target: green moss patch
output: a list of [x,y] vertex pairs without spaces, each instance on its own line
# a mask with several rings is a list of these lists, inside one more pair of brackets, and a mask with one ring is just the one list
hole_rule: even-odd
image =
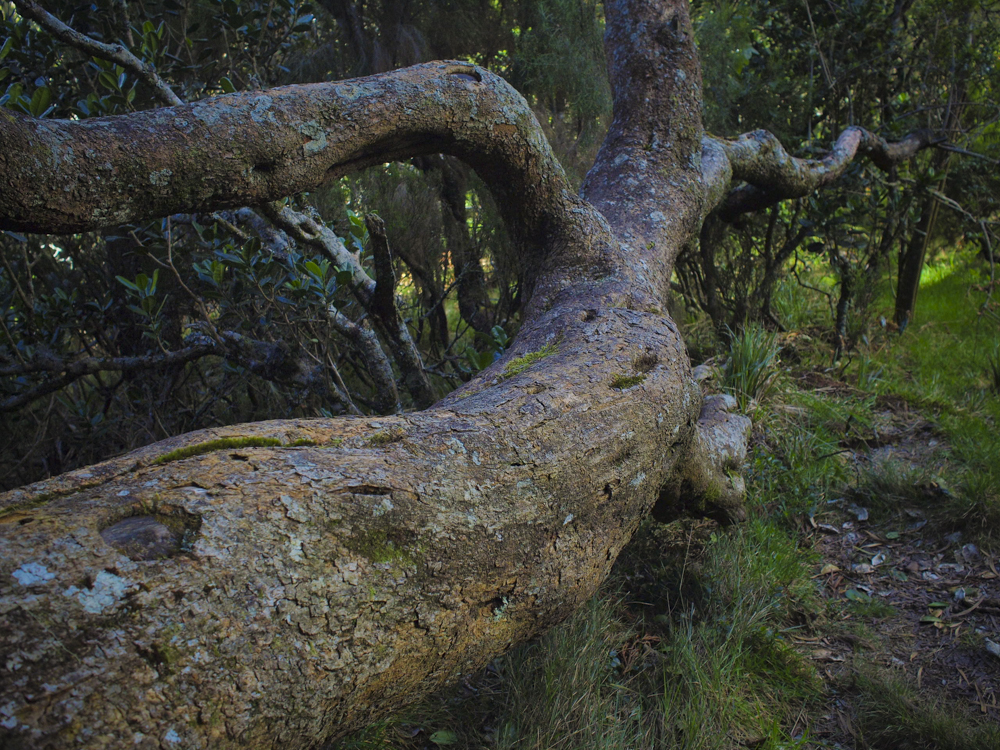
[[367,439],[368,444],[375,447],[379,447],[400,441],[406,436],[406,431],[401,427],[394,427],[389,429],[378,432],[374,434]]
[[273,447],[282,445],[281,441],[275,438],[257,437],[239,437],[237,438],[222,438],[180,448],[158,457],[152,464],[160,465],[179,460],[216,451],[228,449],[260,447]]
[[413,550],[390,539],[385,531],[374,530],[346,542],[346,546],[352,551],[365,557],[374,563],[388,563],[408,567],[416,567],[417,559]]
[[508,362],[502,375],[502,379],[508,379],[517,376],[529,368],[532,364],[557,352],[557,347],[553,344],[548,344],[537,351],[529,353]]
[[610,386],[613,389],[623,390],[630,388],[643,382],[646,378],[646,374],[640,374],[628,376],[623,373],[618,373],[611,379]]

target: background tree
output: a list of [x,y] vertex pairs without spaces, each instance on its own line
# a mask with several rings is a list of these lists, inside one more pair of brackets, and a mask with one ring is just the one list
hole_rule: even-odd
[[[823,153],[831,137],[849,125],[862,124],[894,139],[924,127],[950,144],[886,172],[864,163],[851,166],[837,189],[755,213],[726,209],[706,225],[700,246],[692,245],[678,264],[678,282],[688,302],[706,311],[718,327],[735,327],[752,318],[781,326],[781,317],[774,305],[775,290],[790,268],[798,275],[825,266],[837,281],[829,292],[837,350],[853,345],[864,333],[869,318],[864,312],[887,280],[895,276],[896,320],[902,328],[913,313],[923,254],[937,237],[950,242],[992,236],[995,204],[981,199],[995,190],[992,164],[996,164],[996,4],[919,2],[846,3],[804,2],[750,3],[709,2],[693,4],[693,15],[705,62],[707,130],[722,133],[764,126],[784,143],[798,143],[801,155]],[[943,182],[948,171],[962,170],[960,182]],[[933,221],[943,207],[948,221]],[[954,160],[956,149],[967,156]]]

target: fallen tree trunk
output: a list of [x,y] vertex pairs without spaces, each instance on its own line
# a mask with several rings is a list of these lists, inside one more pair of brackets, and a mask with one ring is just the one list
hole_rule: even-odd
[[658,502],[736,515],[740,484],[727,478],[747,425],[713,406],[699,423],[702,400],[676,327],[663,313],[673,259],[725,194],[741,153],[703,136],[700,123],[700,77],[685,1],[606,3],[616,122],[583,191],[591,204],[573,195],[526,104],[501,78],[463,63],[435,63],[354,81],[240,94],[117,118],[48,123],[0,113],[0,228],[52,232],[79,231],[172,212],[226,208],[271,200],[388,159],[443,151],[469,162],[498,197],[532,286],[521,332],[503,359],[431,409],[407,416],[326,420],[282,420],[192,433],[0,497],[0,742],[5,747],[308,747],[358,728],[557,623],[593,593],[645,514]]
[[[192,434],[8,494],[4,499],[0,610],[6,626],[0,724],[4,746],[308,746],[355,729],[560,621],[591,595],[685,456],[702,403],[675,325],[663,316],[662,282],[682,230],[645,217],[630,246],[622,245],[598,210],[573,195],[526,105],[503,81],[478,68],[445,62],[352,82],[283,89],[96,121],[50,123],[7,117],[0,129],[6,152],[35,157],[4,160],[1,168],[17,189],[3,192],[4,226],[23,230],[76,231],[150,215],[229,207],[274,198],[373,163],[440,150],[470,162],[497,195],[535,282],[523,330],[507,357],[427,412],[393,418],[270,422]],[[702,175],[693,171],[677,188],[665,185],[658,200],[691,195]],[[697,129],[669,160],[688,158],[702,147]],[[77,153],[76,173],[57,168]]]

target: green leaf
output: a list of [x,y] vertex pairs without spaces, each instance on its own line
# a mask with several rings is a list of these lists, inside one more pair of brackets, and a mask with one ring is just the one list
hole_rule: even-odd
[[122,285],[131,290],[138,292],[139,288],[136,284],[122,276],[119,275],[115,277]]
[[342,270],[337,273],[336,278],[337,284],[341,286],[345,286],[350,285],[353,279],[353,275],[351,271],[347,270]]
[[848,589],[845,593],[845,595],[849,600],[862,603],[871,603],[871,597],[864,593],[854,589]]
[[927,624],[941,624],[942,620],[936,616],[930,615],[926,615],[921,617],[919,622]]
[[40,118],[48,111],[51,100],[51,90],[46,86],[41,86],[34,92],[29,107],[30,113],[33,117]]
[[116,79],[109,71],[103,71],[99,74],[98,79],[103,86],[109,90],[114,91],[118,89]]
[[223,77],[220,81],[220,85],[224,93],[228,94],[236,92],[236,88],[232,82],[228,77]]
[[458,737],[456,733],[448,730],[439,730],[430,736],[430,741],[438,745],[452,745],[458,743]]
[[12,47],[13,37],[8,37],[0,48],[0,60],[4,59],[9,53]]

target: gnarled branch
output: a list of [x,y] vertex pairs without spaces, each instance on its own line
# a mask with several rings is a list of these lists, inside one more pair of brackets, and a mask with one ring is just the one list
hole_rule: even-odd
[[802,159],[790,156],[775,136],[764,130],[753,131],[734,140],[710,139],[710,148],[721,150],[729,161],[732,178],[748,184],[733,189],[719,208],[719,216],[726,221],[732,221],[740,214],[765,208],[782,200],[803,197],[837,180],[858,156],[868,157],[881,170],[888,171],[895,165],[910,158],[923,149],[944,142],[928,130],[917,131],[896,142],[889,142],[864,128],[853,126],[843,131],[829,153],[820,159]]

